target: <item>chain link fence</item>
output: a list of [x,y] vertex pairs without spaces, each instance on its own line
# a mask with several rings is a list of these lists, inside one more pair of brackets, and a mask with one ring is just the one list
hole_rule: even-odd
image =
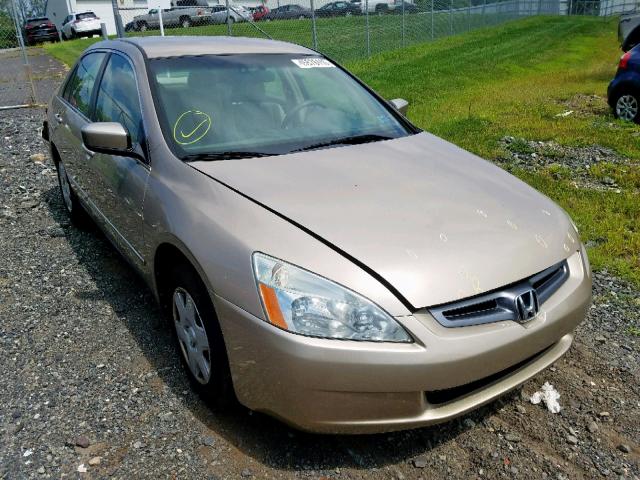
[[26,107],[37,104],[37,98],[27,50],[22,29],[23,21],[15,8],[13,3],[9,3],[5,10],[0,10],[0,111]]
[[341,61],[363,58],[373,54],[501,23],[510,20],[536,15],[611,15],[637,10],[638,2],[615,0],[373,0],[332,1],[328,0],[290,0],[296,3],[287,3],[283,0],[272,0],[252,6],[243,6],[236,2],[217,5],[205,5],[203,0],[176,0],[179,2],[194,2],[192,7],[174,7],[160,11],[143,8],[119,8],[116,15],[121,18],[123,34],[127,36],[160,35],[162,29],[166,35],[224,35],[265,37],[292,42],[312,48]]
[[[329,2],[321,0],[297,0],[297,4],[267,4],[248,9],[231,3],[228,8],[223,5],[211,7],[211,15],[206,7],[172,8],[161,12],[166,35],[224,35],[265,37],[288,41],[315,49],[342,61],[360,58],[384,51],[459,33],[529,15],[558,12],[558,0],[512,0],[500,2],[485,0],[431,0],[415,2],[408,0],[364,0],[360,2]],[[155,10],[133,9],[119,9],[126,35],[160,35],[159,15]]]
[[[238,0],[228,0],[229,3],[215,4],[210,0],[174,0],[171,7],[160,11],[148,8],[143,0],[113,0],[113,18],[107,19],[101,16],[121,36],[162,35],[226,35],[271,38],[292,42],[312,48],[341,61],[365,58],[371,55],[520,18],[536,15],[588,15],[605,17],[640,11],[640,0],[348,0],[265,0],[260,3],[250,0],[245,5]],[[38,100],[29,60],[38,62],[33,49],[26,48],[22,25],[10,0],[6,9],[0,11],[0,110],[37,104]]]

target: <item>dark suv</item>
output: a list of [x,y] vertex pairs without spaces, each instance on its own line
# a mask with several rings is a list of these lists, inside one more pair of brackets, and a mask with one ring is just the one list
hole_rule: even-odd
[[35,18],[30,18],[26,20],[23,29],[25,41],[26,45],[34,45],[41,42],[48,41],[58,41],[59,39],[58,31],[55,25],[46,17],[39,17]]

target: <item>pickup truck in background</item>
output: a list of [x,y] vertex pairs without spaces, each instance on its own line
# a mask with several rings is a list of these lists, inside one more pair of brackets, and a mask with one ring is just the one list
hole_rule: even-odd
[[[162,9],[162,19],[164,27],[180,27],[187,28],[193,25],[197,25],[211,23],[213,19],[211,9],[204,0],[177,0],[170,9]],[[159,28],[159,14],[157,9],[151,9],[148,13],[134,17],[133,21],[127,25],[127,29],[138,31],[144,31]]]

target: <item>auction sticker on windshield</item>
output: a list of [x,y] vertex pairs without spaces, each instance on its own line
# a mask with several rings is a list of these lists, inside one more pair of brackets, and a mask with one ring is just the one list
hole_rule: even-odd
[[303,68],[335,68],[335,65],[329,61],[323,58],[313,57],[308,57],[310,58],[292,59],[292,60],[298,67]]

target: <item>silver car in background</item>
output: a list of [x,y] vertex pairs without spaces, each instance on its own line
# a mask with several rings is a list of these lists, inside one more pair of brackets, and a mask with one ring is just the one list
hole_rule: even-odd
[[43,135],[50,143],[65,206],[74,221],[81,224],[89,215],[149,285],[171,324],[188,375],[197,390],[214,401],[236,397],[244,405],[310,431],[353,433],[388,431],[427,425],[452,419],[511,390],[555,362],[570,348],[577,325],[583,320],[591,300],[591,273],[585,249],[571,220],[554,202],[500,168],[412,125],[404,116],[408,102],[398,99],[387,102],[343,68],[314,51],[284,42],[226,37],[144,37],[99,42],[86,50],[50,103]]

